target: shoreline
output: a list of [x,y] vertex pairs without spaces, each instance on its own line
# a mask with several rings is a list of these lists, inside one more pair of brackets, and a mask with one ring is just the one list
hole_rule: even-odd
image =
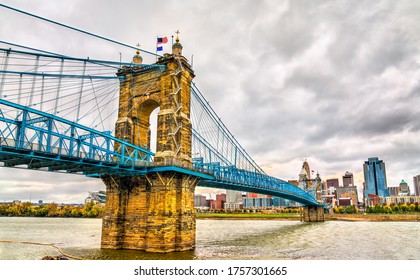
[[[420,222],[420,214],[415,215],[393,214],[349,214],[325,214],[325,221],[353,221],[355,222],[360,221],[383,222],[399,222],[397,221],[406,222]],[[300,221],[300,214],[237,214],[215,213],[196,214],[196,219],[199,220],[264,220],[272,220],[295,221]]]
[[325,220],[329,220],[350,221],[361,221],[388,222],[386,221],[397,222],[399,221],[404,222],[420,222],[420,214],[414,215],[406,214],[365,214],[367,215],[361,214],[325,214]]
[[[291,221],[300,221],[300,215],[295,213],[266,214],[256,213],[196,213],[196,220],[268,220]],[[355,222],[359,221],[384,222],[420,222],[420,214],[413,215],[407,214],[325,214],[325,221],[344,221]],[[0,220],[3,217],[10,217],[41,218],[55,218],[53,219],[61,218],[66,219],[70,218],[81,219],[102,219],[102,217],[44,217],[22,216],[0,216]]]

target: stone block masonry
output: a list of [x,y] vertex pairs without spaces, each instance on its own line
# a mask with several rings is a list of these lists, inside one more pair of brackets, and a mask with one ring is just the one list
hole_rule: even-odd
[[322,206],[304,206],[303,209],[303,221],[306,222],[324,222],[324,207]]
[[151,252],[166,252],[190,250],[195,247],[195,233],[194,190],[197,178],[175,172],[153,173],[143,177],[118,178],[108,177],[102,179],[106,185],[107,199],[103,221],[101,247],[111,249],[130,249],[143,250]]

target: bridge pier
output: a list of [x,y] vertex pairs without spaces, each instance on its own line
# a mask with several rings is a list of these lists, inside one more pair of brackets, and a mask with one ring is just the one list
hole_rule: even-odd
[[303,221],[306,222],[324,222],[324,210],[323,206],[315,206],[309,205],[303,207]]
[[[152,172],[136,177],[102,177],[106,187],[107,196],[102,228],[101,248],[118,249],[133,249],[154,252],[166,252],[190,250],[195,247],[195,233],[194,190],[198,179],[180,172]],[[151,148],[150,115],[156,108],[160,108],[157,119],[156,153],[153,166],[177,166],[189,169],[192,168],[191,148],[192,136],[192,127],[190,117],[190,88],[194,73],[186,58],[182,56],[182,47],[177,36],[172,48],[172,54],[166,54],[158,60],[155,66],[141,66],[142,59],[139,53],[132,59],[135,64],[131,67],[123,66],[116,75],[121,76],[119,108],[115,132],[116,137],[127,141],[137,146]],[[118,150],[120,146],[115,145],[114,149]]]
[[110,249],[129,249],[142,250],[150,252],[167,252],[191,250],[195,247],[195,229],[196,231],[194,204],[194,190],[196,183],[196,178],[184,174],[173,172],[155,173],[140,177],[120,178],[106,177],[102,179],[106,185],[107,199],[103,220],[101,248]]

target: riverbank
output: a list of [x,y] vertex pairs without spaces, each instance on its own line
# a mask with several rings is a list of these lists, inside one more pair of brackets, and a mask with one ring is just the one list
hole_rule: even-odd
[[300,215],[297,213],[196,213],[196,219],[230,219],[235,220],[246,219],[253,220],[251,219],[262,220],[300,220]]
[[351,221],[397,221],[410,222],[408,221],[416,222],[420,222],[420,214],[414,215],[416,214],[327,214],[329,215],[325,215],[325,220]]
[[[248,220],[286,220],[290,221],[293,220],[300,221],[300,215],[296,213],[278,213],[274,214],[270,213],[265,214],[259,213],[197,213],[196,216],[197,219],[215,219],[213,220],[224,219],[239,220],[243,219]],[[403,214],[325,214],[325,220],[346,221],[402,221],[406,222],[410,221],[415,222],[420,222],[420,214],[415,215]]]

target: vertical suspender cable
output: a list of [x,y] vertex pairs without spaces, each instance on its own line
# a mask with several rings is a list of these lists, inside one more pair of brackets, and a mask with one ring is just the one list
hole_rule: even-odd
[[[32,85],[29,100],[28,106],[31,106],[33,101],[33,98],[35,87],[37,75],[34,75],[32,81]],[[37,73],[39,64],[39,57],[38,54],[35,61],[34,72]]]
[[43,111],[44,94],[44,90],[45,76],[42,76],[41,91],[41,96],[40,107],[40,111]]
[[10,52],[11,51],[6,51],[6,56],[4,60],[3,72],[1,81],[0,86],[0,99],[3,98],[3,90],[6,74]]
[[[18,94],[18,98],[17,102],[19,105],[21,101],[22,87],[22,75],[21,73],[19,79]],[[16,111],[16,118],[18,118],[20,110],[18,108]]]
[[105,130],[104,123],[102,118],[102,114],[101,110],[102,111],[98,103],[97,97],[94,85],[92,79],[90,79],[91,84],[93,93],[94,94],[94,98],[98,113],[99,114],[100,122],[102,125],[102,129]]
[[83,72],[82,76],[83,76],[82,80],[81,81],[80,89],[79,93],[78,102],[76,118],[75,122],[77,122],[79,121],[80,111],[82,95],[84,84],[84,78],[86,70],[86,61],[84,61]]
[[57,114],[58,112],[58,106],[59,96],[61,88],[61,84],[63,71],[64,65],[64,59],[61,59],[60,73],[60,77],[58,78],[57,93],[56,91],[55,104],[53,109],[53,114]]

